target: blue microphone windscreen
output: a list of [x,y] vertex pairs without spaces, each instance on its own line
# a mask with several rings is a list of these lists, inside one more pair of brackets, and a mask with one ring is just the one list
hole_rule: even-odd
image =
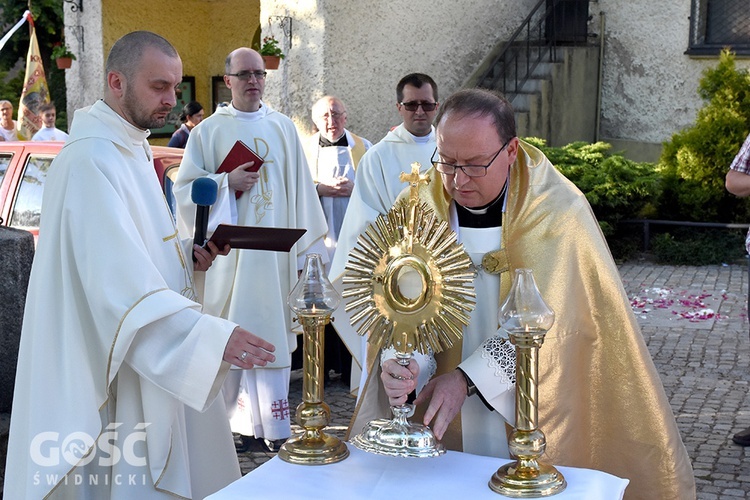
[[209,206],[214,204],[217,198],[218,186],[215,181],[207,177],[200,177],[193,181],[191,192],[191,199],[196,205]]

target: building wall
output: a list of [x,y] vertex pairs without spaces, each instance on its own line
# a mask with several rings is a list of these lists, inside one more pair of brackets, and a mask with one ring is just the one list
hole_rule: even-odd
[[[369,2],[330,0],[301,0],[295,1],[261,0],[261,25],[265,36],[269,30],[265,20],[277,16],[293,17],[292,47],[279,70],[268,76],[265,99],[271,105],[290,115],[304,135],[313,131],[308,111],[315,100],[324,94],[335,94],[343,99],[348,109],[348,128],[373,141],[379,141],[389,129],[401,121],[396,109],[395,85],[405,75],[412,72],[424,72],[437,81],[440,99],[457,90],[498,40],[509,35],[530,11],[535,0],[502,0],[491,2],[458,2],[442,0],[415,0],[408,2],[373,0]],[[271,28],[278,39],[281,31],[277,24],[272,23]]]
[[[272,34],[281,40],[287,56],[278,70],[268,72],[265,101],[291,117],[305,136],[313,131],[309,113],[310,105],[323,94],[337,94],[347,103],[349,128],[373,141],[379,141],[391,127],[401,122],[396,110],[395,85],[402,76],[413,71],[425,72],[437,80],[441,100],[458,89],[498,42],[507,39],[534,6],[536,0],[457,2],[445,0],[413,0],[409,2],[350,0],[172,0],[154,1],[86,0],[84,13],[73,13],[65,6],[66,34],[83,27],[85,48],[79,51],[80,38],[66,37],[80,57],[66,73],[70,117],[75,109],[89,104],[102,95],[104,55],[119,36],[133,29],[149,29],[162,34],[175,44],[183,59],[185,74],[196,76],[197,99],[208,108],[211,101],[211,76],[223,74],[223,58],[233,48],[250,44],[259,25],[264,36]],[[669,2],[601,0],[590,2],[591,32],[605,36],[599,136],[655,160],[661,146],[672,134],[693,123],[698,109],[704,105],[696,93],[701,72],[716,65],[717,58],[694,59],[684,54],[688,44],[690,0]],[[748,67],[750,62],[740,59],[738,66]]]
[[[643,151],[649,151],[648,158],[652,160],[661,149],[660,145],[671,138],[672,134],[694,123],[697,111],[704,105],[697,92],[702,71],[716,66],[719,57],[695,58],[684,55],[688,47],[689,33],[690,0],[680,0],[669,2],[655,2],[651,0],[601,0],[590,4],[591,12],[597,20],[599,10],[605,14],[605,43],[600,136],[604,140],[611,140],[636,155]],[[750,67],[750,60],[738,60],[738,67]]]
[[[224,58],[233,49],[243,45],[250,46],[254,35],[258,28],[259,2],[242,0],[164,0],[157,2],[146,0],[86,0],[84,12],[75,14],[66,9],[65,14],[66,32],[76,31],[73,27],[81,24],[84,28],[84,50],[74,47],[73,52],[83,55],[66,74],[66,83],[68,87],[68,111],[71,118],[75,109],[89,105],[104,95],[104,58],[116,40],[126,33],[136,30],[149,30],[164,36],[175,46],[182,59],[184,75],[195,76],[195,98],[206,108],[207,113],[211,113],[212,88],[211,77],[224,75]],[[168,138],[151,139],[152,144],[166,145]]]

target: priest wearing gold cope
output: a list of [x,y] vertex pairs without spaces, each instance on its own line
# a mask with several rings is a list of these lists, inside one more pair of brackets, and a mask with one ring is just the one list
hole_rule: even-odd
[[[657,372],[643,340],[608,247],[584,195],[552,166],[540,151],[516,137],[513,109],[506,99],[489,91],[473,89],[458,92],[444,102],[436,118],[437,142],[429,184],[420,186],[420,200],[427,202],[441,219],[449,221],[477,269],[475,284],[477,304],[461,343],[446,351],[403,368],[386,354],[368,353],[367,366],[373,366],[355,412],[350,431],[357,434],[370,419],[388,417],[387,404],[402,404],[411,390],[418,389],[416,403],[424,413],[423,420],[450,449],[495,457],[507,439],[505,421],[513,425],[514,348],[498,330],[497,311],[510,289],[515,268],[532,268],[543,298],[557,314],[539,355],[539,425],[547,437],[547,458],[553,464],[601,470],[630,480],[625,499],[695,499],[695,486],[690,462]],[[425,372],[432,378],[424,386]]]

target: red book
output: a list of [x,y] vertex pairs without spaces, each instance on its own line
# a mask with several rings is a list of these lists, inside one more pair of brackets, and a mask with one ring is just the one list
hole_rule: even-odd
[[[229,173],[241,165],[251,161],[256,163],[246,171],[257,172],[264,162],[264,160],[242,141],[238,139],[220,165],[215,173]],[[235,191],[236,198],[241,197],[242,191]]]

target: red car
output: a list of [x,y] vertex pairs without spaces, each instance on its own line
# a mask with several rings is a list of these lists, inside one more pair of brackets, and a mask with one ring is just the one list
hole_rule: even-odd
[[[52,161],[63,146],[64,142],[26,141],[0,142],[0,226],[7,226],[30,231],[37,239],[41,211],[42,195],[49,167]],[[172,194],[172,185],[183,155],[183,149],[155,146],[151,146],[154,154],[155,173],[159,179],[172,212],[175,213],[175,203]]]

